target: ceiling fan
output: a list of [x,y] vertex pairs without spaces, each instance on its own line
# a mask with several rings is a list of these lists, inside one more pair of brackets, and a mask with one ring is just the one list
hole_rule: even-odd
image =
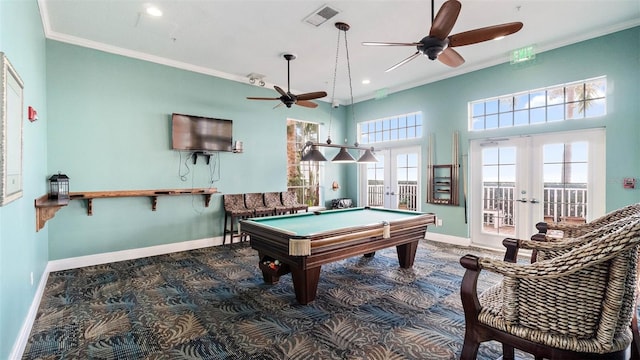
[[273,98],[257,97],[247,97],[247,99],[254,100],[279,100],[283,103],[276,106],[276,107],[284,104],[289,108],[294,104],[305,107],[311,108],[315,108],[319,105],[309,100],[321,98],[327,96],[327,93],[323,91],[306,93],[297,95],[290,92],[290,61],[295,59],[297,57],[292,54],[283,54],[283,56],[287,61],[287,90],[286,92],[278,86],[274,86],[275,90],[282,96]]
[[362,44],[368,46],[416,46],[417,50],[414,54],[387,69],[386,72],[393,70],[400,66],[405,64],[422,54],[433,60],[437,59],[444,64],[453,67],[461,66],[465,60],[453,47],[465,46],[490,40],[506,36],[514,33],[520,30],[524,25],[520,22],[514,22],[480,28],[451,35],[449,35],[455,24],[461,9],[461,3],[456,0],[446,0],[433,19],[434,7],[434,0],[432,0],[432,25],[429,34],[418,42],[408,43],[374,42],[363,42]]

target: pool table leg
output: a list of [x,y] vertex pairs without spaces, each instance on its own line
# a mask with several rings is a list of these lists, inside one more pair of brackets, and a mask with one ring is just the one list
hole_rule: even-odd
[[312,268],[306,270],[302,270],[292,266],[291,269],[291,274],[297,301],[301,304],[305,305],[314,300],[316,296],[320,273],[321,268],[320,266]]
[[412,242],[396,246],[397,250],[398,257],[399,263],[401,268],[410,268],[413,266],[417,248],[419,241],[414,241]]

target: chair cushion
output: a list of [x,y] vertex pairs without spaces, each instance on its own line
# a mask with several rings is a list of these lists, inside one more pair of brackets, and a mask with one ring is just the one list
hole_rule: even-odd
[[[616,331],[617,337],[604,341],[598,338],[598,323],[603,322],[601,318],[603,305],[601,300],[609,281],[606,276],[608,264],[603,262],[600,279],[580,271],[573,274],[559,286],[550,279],[538,279],[534,280],[506,278],[501,282],[491,287],[478,296],[481,306],[481,310],[478,319],[481,323],[528,340],[550,346],[571,351],[601,353],[617,351],[626,348],[631,340],[631,331],[627,328]],[[517,288],[520,295],[527,294],[526,298],[516,295],[510,288]],[[575,316],[575,309],[582,309],[579,316]],[[620,306],[615,303],[606,306]],[[606,349],[603,343],[609,343]]]

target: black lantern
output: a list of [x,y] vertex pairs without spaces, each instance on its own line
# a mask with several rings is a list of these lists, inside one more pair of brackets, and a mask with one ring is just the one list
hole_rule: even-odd
[[65,200],[69,200],[69,180],[68,176],[64,174],[59,173],[50,177],[49,180],[50,189],[49,196],[50,199]]

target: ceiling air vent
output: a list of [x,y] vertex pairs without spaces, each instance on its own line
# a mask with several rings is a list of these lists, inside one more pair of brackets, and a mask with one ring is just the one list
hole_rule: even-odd
[[323,6],[303,20],[312,25],[317,27],[319,26],[339,13],[339,11],[324,4]]

